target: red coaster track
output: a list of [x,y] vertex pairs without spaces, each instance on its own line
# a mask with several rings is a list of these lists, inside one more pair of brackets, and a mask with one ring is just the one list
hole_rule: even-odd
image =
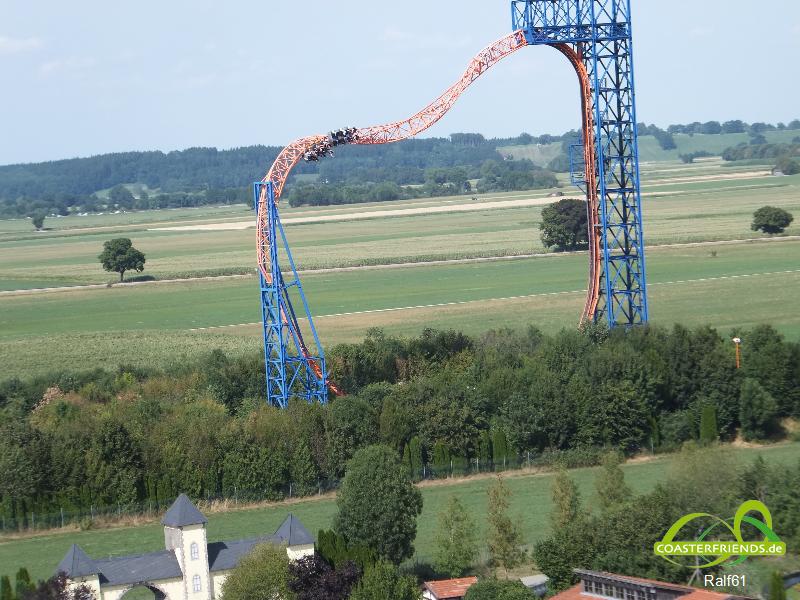
[[[460,79],[435,100],[416,114],[404,120],[355,130],[344,143],[365,145],[392,143],[413,137],[426,130],[442,118],[466,89],[493,65],[527,45],[523,31],[516,31],[486,47],[475,56]],[[582,122],[586,180],[590,267],[587,299],[583,310],[582,321],[593,320],[599,299],[600,264],[599,211],[597,190],[595,142],[590,79],[579,52],[566,43],[553,45],[568,58],[575,69],[580,82],[583,118]],[[275,203],[279,200],[290,172],[300,160],[312,156],[314,160],[327,154],[331,146],[331,138],[326,135],[314,135],[298,139],[283,149],[262,181],[272,183]],[[268,283],[272,280],[270,265],[266,202],[264,186],[257,216],[257,264]],[[292,318],[305,358],[311,358],[303,339],[297,322]],[[318,377],[322,378],[322,369],[311,359],[311,365]],[[333,383],[328,382],[330,389],[337,395],[342,394]],[[283,314],[284,323],[289,318]]]

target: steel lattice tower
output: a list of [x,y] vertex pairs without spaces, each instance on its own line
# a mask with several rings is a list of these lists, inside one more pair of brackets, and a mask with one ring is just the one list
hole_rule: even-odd
[[[582,153],[578,160],[569,161],[584,171],[576,182],[586,191],[590,266],[590,275],[582,321],[606,322],[609,327],[641,325],[648,320],[633,68],[630,0],[512,0],[512,32],[481,50],[469,64],[461,78],[430,104],[407,119],[363,128],[353,128],[299,138],[283,149],[262,181],[255,184],[255,206],[257,213],[257,255],[260,277],[268,403],[285,407],[291,397],[326,403],[329,391],[338,396],[343,392],[328,377],[324,356],[278,214],[277,203],[292,168],[301,160],[315,161],[332,154],[332,147],[341,144],[373,145],[397,142],[420,134],[444,116],[466,89],[493,65],[527,45],[553,46],[571,62],[580,80],[584,139],[577,146]],[[313,343],[307,345],[290,296],[299,298]],[[287,280],[280,266],[286,266]]]
[[512,29],[524,31],[529,45],[552,45],[567,44],[572,47],[583,62],[590,79],[595,132],[597,196],[599,200],[601,265],[599,297],[595,321],[606,321],[609,326],[644,324],[648,319],[645,259],[642,229],[641,201],[635,99],[630,0],[512,0]]
[[[266,273],[259,271],[266,375],[267,403],[285,408],[290,397],[300,398],[310,402],[327,402],[328,394],[324,356],[288,243],[278,214],[272,183],[254,183],[254,205],[257,212],[262,203],[267,215],[264,234],[269,241],[268,248],[270,270]],[[312,355],[305,342],[290,295],[291,290],[297,291],[314,343],[315,355]],[[284,263],[292,277],[287,281],[280,266]]]

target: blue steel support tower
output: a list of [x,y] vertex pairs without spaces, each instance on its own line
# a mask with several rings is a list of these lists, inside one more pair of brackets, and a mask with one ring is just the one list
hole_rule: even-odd
[[530,45],[570,44],[581,57],[591,80],[595,129],[597,190],[600,208],[601,264],[600,299],[595,316],[596,321],[605,320],[609,326],[644,324],[648,319],[645,259],[642,229],[641,204],[635,99],[630,0],[512,0],[512,26],[514,30],[523,29]]
[[[270,271],[268,279],[259,269],[266,373],[267,402],[272,405],[285,408],[290,397],[325,403],[328,397],[326,367],[320,344],[295,265],[277,210],[272,183],[256,182],[254,186],[254,206],[257,213],[261,201],[267,202],[268,213],[266,238],[271,241],[268,247]],[[309,329],[313,337],[316,354],[312,355],[303,338],[290,295],[292,288],[296,289],[304,310]],[[281,267],[281,246],[285,253],[285,261],[293,277],[289,282],[285,280]]]

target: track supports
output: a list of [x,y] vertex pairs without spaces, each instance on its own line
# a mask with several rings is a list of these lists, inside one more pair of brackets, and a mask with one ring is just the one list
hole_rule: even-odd
[[[260,225],[264,230],[260,232],[268,243],[265,249],[268,254],[269,271],[259,270],[266,374],[267,402],[272,405],[285,408],[290,397],[297,397],[307,401],[325,403],[328,397],[327,376],[324,357],[288,243],[277,210],[272,182],[254,184],[254,202],[256,211],[266,210],[267,219]],[[316,355],[312,355],[304,340],[290,295],[292,291],[299,297],[314,343]],[[288,264],[291,279],[287,282],[281,269],[281,258]]]
[[600,265],[599,298],[592,316],[595,321],[605,321],[610,327],[642,324],[648,321],[645,259],[642,223],[632,47],[630,0],[512,0],[512,29],[524,31],[528,44],[557,46],[567,44],[580,57],[589,76],[594,127],[596,195],[599,206],[597,228],[600,235]]

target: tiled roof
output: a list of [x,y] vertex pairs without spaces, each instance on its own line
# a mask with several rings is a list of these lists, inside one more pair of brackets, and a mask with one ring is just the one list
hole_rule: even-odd
[[696,588],[690,586],[670,583],[651,579],[617,574],[606,572],[575,569],[575,573],[581,576],[585,574],[591,576],[602,577],[621,582],[627,582],[673,590],[677,591],[690,592]]
[[211,571],[222,571],[234,568],[242,557],[251,551],[256,545],[264,543],[283,544],[288,546],[311,545],[316,541],[299,519],[290,514],[273,535],[247,539],[212,543],[208,544],[209,567]]
[[[183,576],[175,552],[166,550],[144,554],[92,560],[78,545],[73,545],[57,568],[73,578],[98,574],[102,585],[124,585],[179,578]],[[207,547],[210,572],[232,570],[246,554],[259,544],[265,543],[293,546],[314,544],[314,539],[298,518],[290,514],[273,535],[240,540],[208,543]],[[208,522],[183,493],[168,510],[162,522],[165,526],[179,527]]]
[[169,579],[182,578],[182,572],[174,552],[164,550],[157,552],[104,559],[98,559],[93,562],[99,567],[100,581],[102,585],[119,585],[141,583]]
[[208,550],[209,570],[213,572],[229,570],[235,568],[238,564],[242,557],[249,553],[255,546],[265,543],[282,543],[273,536],[265,536],[256,538],[232,541],[213,542],[208,544]]
[[580,583],[559,593],[551,597],[550,600],[586,600],[586,596],[582,594],[582,583]]
[[425,582],[425,588],[432,593],[437,600],[459,599],[464,597],[469,588],[478,581],[477,577],[464,578],[429,582]]
[[283,523],[274,534],[274,537],[278,538],[284,543],[290,546],[307,545],[314,544],[314,539],[301,522],[294,515],[290,513]]
[[[733,597],[730,594],[695,588],[690,586],[675,584],[651,579],[613,574],[613,573],[576,570],[577,575],[598,576],[623,583],[625,582],[677,591],[679,600],[726,600]],[[583,583],[580,583],[550,598],[550,600],[586,600],[601,597],[590,593],[583,593]]]
[[708,590],[696,589],[685,596],[681,596],[680,600],[723,600],[731,598],[731,594],[715,592]]
[[185,494],[181,494],[167,511],[162,520],[162,525],[173,527],[183,527],[191,525],[207,523],[207,519],[196,507]]
[[66,555],[59,564],[56,571],[65,573],[68,576],[74,578],[98,574],[99,572],[98,568],[94,561],[77,545],[73,544]]

